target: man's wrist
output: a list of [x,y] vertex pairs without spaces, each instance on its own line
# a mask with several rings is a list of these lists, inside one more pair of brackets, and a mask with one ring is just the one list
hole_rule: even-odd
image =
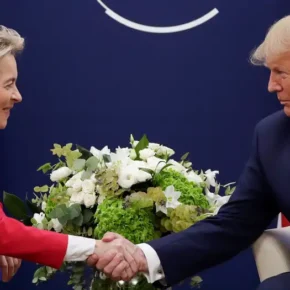
[[139,262],[140,260],[139,265],[139,272],[147,273],[149,272],[147,260],[145,255],[142,250],[138,247],[137,248],[137,255]]

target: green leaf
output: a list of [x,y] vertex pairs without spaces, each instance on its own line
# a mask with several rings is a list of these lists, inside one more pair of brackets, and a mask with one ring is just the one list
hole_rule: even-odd
[[94,155],[90,152],[90,151],[83,147],[79,145],[76,145],[76,147],[82,155],[82,158],[86,159],[86,160],[90,157]]
[[93,228],[91,227],[89,228],[87,233],[90,238],[93,234]]
[[83,169],[85,165],[86,161],[85,159],[77,159],[74,161],[73,168],[75,171],[79,171]]
[[40,170],[44,173],[46,173],[51,169],[52,169],[51,163],[47,163],[43,165],[38,168],[37,171],[41,171]]
[[[172,166],[172,164],[165,164],[167,165],[163,166],[159,173],[160,173],[168,167]],[[157,164],[157,166],[158,166],[158,165]]]
[[91,170],[87,170],[84,172],[83,173],[81,177],[81,180],[89,179],[93,173]]
[[104,162],[108,163],[111,162],[111,158],[110,155],[108,155],[104,154],[103,157]]
[[26,197],[26,204],[30,210],[33,214],[36,213],[40,213],[42,210],[33,203]]
[[148,147],[149,143],[149,140],[148,140],[146,135],[144,134],[143,136],[136,146],[135,149],[138,159],[139,157],[139,152],[144,149]]
[[69,216],[71,220],[81,215],[81,206],[78,204],[72,204],[71,206],[67,208],[69,215]]
[[22,220],[28,217],[27,210],[24,202],[18,197],[16,195],[10,194],[4,191],[3,196],[3,202],[6,208],[14,218],[21,220]]
[[48,215],[48,217],[52,219],[53,218],[57,218],[59,219],[64,217],[68,215],[69,217],[69,214],[68,209],[65,204],[63,204],[56,206]]
[[95,156],[90,157],[86,162],[86,165],[87,169],[91,171],[95,171],[98,167],[99,161]]
[[189,152],[185,153],[181,158],[181,161],[185,161],[187,158],[189,154]]
[[155,172],[153,170],[146,168],[139,168],[139,169],[152,175],[154,175]]
[[81,213],[80,215],[73,219],[72,222],[74,224],[78,226],[81,226],[83,223],[83,217]]
[[85,224],[89,222],[92,218],[94,214],[91,210],[87,209],[85,209],[83,213],[83,223]]

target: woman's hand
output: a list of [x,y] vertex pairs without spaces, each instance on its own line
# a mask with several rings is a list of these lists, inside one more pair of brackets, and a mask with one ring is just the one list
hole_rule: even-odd
[[2,274],[2,281],[5,282],[9,282],[11,279],[16,273],[20,267],[21,265],[21,260],[16,258],[9,257],[3,256],[0,255],[0,270]]

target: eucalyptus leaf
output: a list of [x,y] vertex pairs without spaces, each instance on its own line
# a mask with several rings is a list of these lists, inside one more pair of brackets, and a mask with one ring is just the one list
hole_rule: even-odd
[[73,219],[72,222],[74,224],[78,226],[81,226],[83,223],[83,216],[81,213],[80,215]]
[[43,173],[47,173],[48,171],[52,169],[52,167],[50,163],[47,163],[43,165],[38,168],[37,171],[42,171]]
[[86,161],[85,159],[77,159],[74,161],[73,168],[74,170],[79,171],[83,169],[85,165]]
[[3,204],[4,204],[6,208],[13,217],[17,219],[22,220],[28,217],[28,215],[26,207],[24,202],[18,197],[16,195],[10,194],[4,191],[3,196]]
[[88,170],[93,171],[97,169],[98,168],[99,160],[94,156],[91,157],[87,160],[85,164]]
[[52,219],[52,218],[56,218],[59,219],[65,217],[67,215],[69,215],[69,213],[68,209],[65,204],[63,204],[56,206],[48,215],[48,217]]
[[85,224],[89,222],[92,218],[94,214],[91,210],[87,209],[85,209],[83,213],[83,223]]
[[70,219],[72,220],[77,217],[81,215],[81,206],[78,204],[72,204],[71,206],[67,208],[69,215]]
[[81,180],[89,179],[93,173],[93,171],[86,169],[88,170],[84,171],[81,177]]

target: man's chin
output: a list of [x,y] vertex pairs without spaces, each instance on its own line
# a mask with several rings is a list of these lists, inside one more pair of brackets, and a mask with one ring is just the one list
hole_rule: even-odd
[[290,117],[290,106],[286,105],[284,107],[284,112],[286,115],[286,116]]

